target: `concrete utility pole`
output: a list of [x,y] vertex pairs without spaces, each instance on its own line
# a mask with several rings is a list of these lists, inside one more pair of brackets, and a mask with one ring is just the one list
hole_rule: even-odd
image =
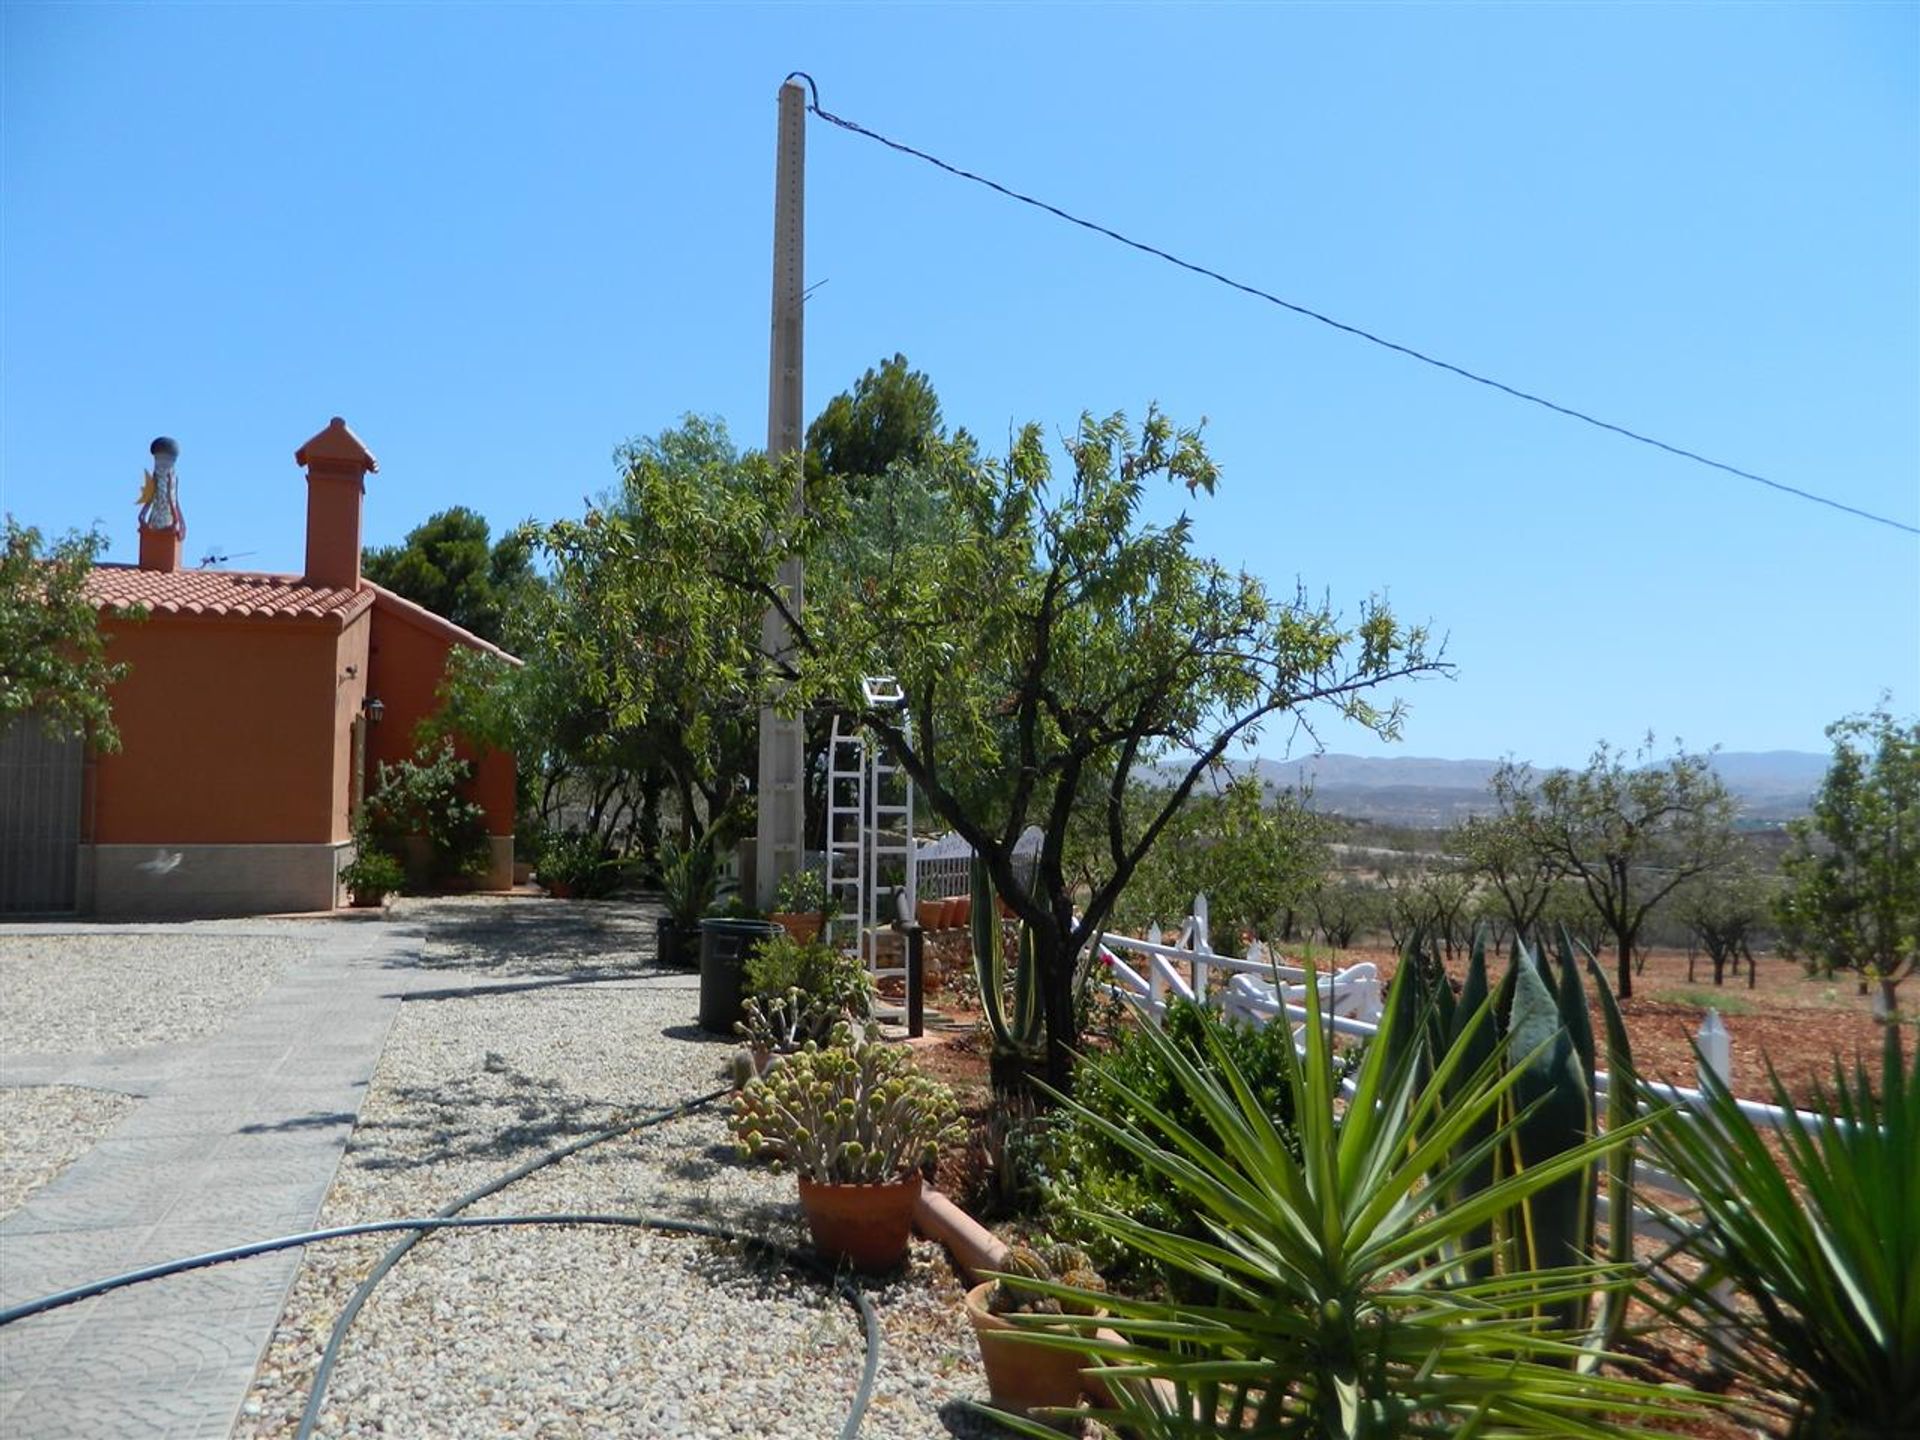
[[[798,81],[790,80],[780,90],[774,224],[768,454],[775,462],[800,454],[803,444],[804,175],[806,91]],[[804,729],[802,719],[782,719],[770,705],[760,709],[757,830],[754,889],[759,907],[770,908],[779,879],[801,868],[804,857]],[[762,646],[768,655],[784,654],[790,645],[789,631],[778,609],[770,605],[762,620]],[[796,555],[782,562],[778,582],[794,615],[799,615],[803,596],[802,562]],[[795,508],[804,504],[803,487],[796,478]]]

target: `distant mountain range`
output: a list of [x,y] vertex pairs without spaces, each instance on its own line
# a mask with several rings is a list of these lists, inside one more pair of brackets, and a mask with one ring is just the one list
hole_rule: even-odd
[[[1253,766],[1267,785],[1280,788],[1311,786],[1315,810],[1384,823],[1439,828],[1491,809],[1488,785],[1498,761],[1322,754],[1281,761],[1260,759]],[[1826,772],[1830,756],[1796,751],[1724,752],[1712,756],[1713,767],[1738,801],[1744,821],[1759,824],[1782,821],[1806,813],[1810,796]]]

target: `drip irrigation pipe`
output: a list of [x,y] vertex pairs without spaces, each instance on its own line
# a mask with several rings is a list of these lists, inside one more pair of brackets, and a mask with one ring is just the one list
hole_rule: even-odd
[[434,1216],[381,1220],[307,1231],[166,1262],[97,1280],[0,1311],[0,1327],[119,1289],[290,1248],[370,1234],[406,1232],[356,1290],[337,1321],[315,1377],[297,1437],[307,1440],[319,1415],[327,1383],[349,1326],[380,1279],[423,1237],[439,1230],[504,1228],[526,1226],[612,1226],[700,1236],[735,1243],[827,1280],[861,1314],[866,1358],[840,1437],[851,1440],[857,1435],[877,1376],[881,1342],[879,1317],[863,1291],[815,1255],[753,1234],[705,1221],[652,1215],[552,1214],[462,1217],[457,1212],[538,1170],[585,1149],[684,1115],[728,1093],[724,1088],[633,1122],[575,1140],[534,1158],[450,1203]]

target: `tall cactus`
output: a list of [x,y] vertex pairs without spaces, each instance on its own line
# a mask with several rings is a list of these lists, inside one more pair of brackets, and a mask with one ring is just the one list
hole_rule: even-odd
[[1022,1064],[1044,1055],[1042,1000],[1031,927],[1022,923],[1014,978],[1014,1003],[1011,1017],[1007,1015],[1004,997],[1006,973],[994,891],[985,862],[976,855],[970,865],[970,921],[972,956],[983,1011],[992,1035],[995,1056],[1015,1058]]

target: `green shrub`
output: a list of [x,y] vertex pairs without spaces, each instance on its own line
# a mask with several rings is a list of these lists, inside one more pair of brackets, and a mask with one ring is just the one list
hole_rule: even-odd
[[[1165,1176],[1142,1168],[1132,1153],[1114,1141],[1084,1111],[1072,1110],[1053,1116],[1039,1145],[1042,1201],[1050,1228],[1089,1249],[1112,1279],[1136,1284],[1166,1278],[1165,1271],[1118,1245],[1090,1217],[1116,1210],[1148,1226],[1200,1238],[1207,1234],[1190,1201]],[[1110,1050],[1086,1056],[1076,1074],[1076,1100],[1094,1114],[1132,1129],[1145,1129],[1156,1114],[1212,1144],[1217,1137],[1168,1061],[1167,1050],[1136,1025],[1123,1029]],[[1260,1028],[1222,1019],[1216,1012],[1188,1001],[1170,1003],[1161,1030],[1190,1062],[1210,1068],[1213,1045],[1230,1055],[1262,1110],[1297,1156],[1299,1143],[1293,1137],[1294,1102],[1288,1078],[1291,1028],[1282,1024]],[[1358,1050],[1348,1050],[1336,1062],[1341,1079],[1358,1064]]]
[[577,896],[594,897],[611,893],[621,878],[621,861],[600,836],[569,830],[563,834],[548,833],[541,848],[535,869],[537,877],[545,884],[557,882],[571,887]]
[[423,747],[412,759],[377,766],[375,785],[364,810],[368,831],[384,849],[394,849],[404,837],[423,836],[431,846],[435,878],[478,875],[486,870],[489,849],[483,808],[459,794],[471,773],[471,765],[457,756],[450,737],[435,752]]
[[825,911],[828,899],[825,879],[821,872],[813,869],[802,869],[790,873],[781,879],[777,888],[772,910],[777,913],[801,915],[817,915]]
[[743,966],[746,1017],[739,1028],[753,1046],[779,1052],[792,1052],[810,1040],[824,1044],[836,1026],[846,1021],[861,1029],[872,1014],[871,976],[858,956],[845,954],[821,941],[800,941],[783,932],[765,940],[748,953]]
[[385,896],[401,891],[405,883],[405,870],[396,858],[371,844],[363,842],[354,860],[341,870],[340,880],[354,896]]

